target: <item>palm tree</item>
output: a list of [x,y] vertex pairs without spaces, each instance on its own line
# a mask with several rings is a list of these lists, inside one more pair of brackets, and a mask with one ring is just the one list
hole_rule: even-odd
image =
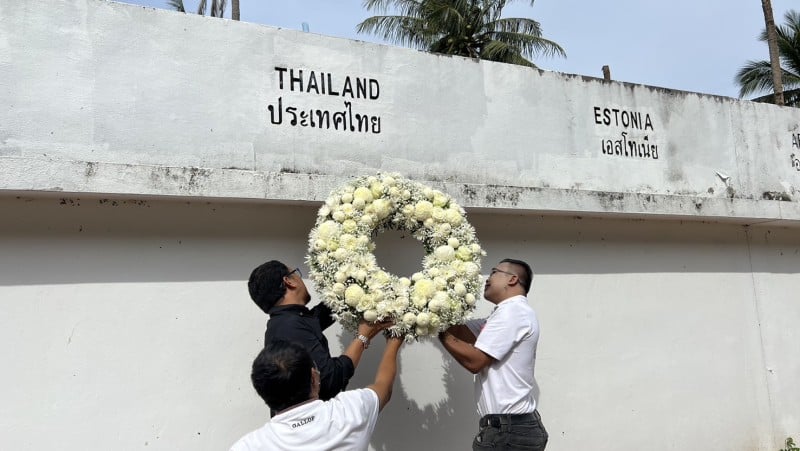
[[[210,17],[223,17],[226,5],[226,0],[212,0],[211,2]],[[166,4],[178,12],[186,12],[183,0],[168,0]],[[205,15],[208,4],[207,0],[200,0],[198,5],[197,14],[201,15]],[[232,0],[232,9],[235,14],[234,20],[239,20],[238,15],[238,8],[239,0]]]
[[542,37],[541,25],[536,21],[528,18],[501,18],[503,7],[515,0],[364,0],[363,5],[368,11],[376,10],[381,14],[385,14],[392,8],[398,15],[384,15],[369,17],[357,26],[357,32],[376,34],[389,41],[428,51],[528,66],[537,67],[530,59],[535,55],[552,56],[566,56],[564,50],[556,43]]
[[[776,41],[781,63],[780,74],[783,87],[792,90],[785,92],[787,99],[786,103],[791,104],[791,97],[797,97],[795,90],[800,89],[800,13],[790,9],[784,16],[784,24],[776,28]],[[740,87],[739,96],[743,97],[752,94],[765,91],[775,91],[775,86],[772,67],[770,61],[764,60],[760,61],[748,61],[739,71],[736,75],[735,80]],[[774,104],[774,95],[772,94],[753,100],[767,101]],[[768,40],[767,29],[760,34],[759,40],[766,42]]]

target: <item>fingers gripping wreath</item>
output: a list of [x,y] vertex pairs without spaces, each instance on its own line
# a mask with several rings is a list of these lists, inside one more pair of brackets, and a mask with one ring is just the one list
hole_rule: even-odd
[[[326,304],[332,309],[345,328],[355,331],[360,320],[374,321],[391,320],[396,323],[389,330],[392,335],[403,336],[408,340],[435,335],[451,325],[463,323],[474,308],[480,286],[480,259],[485,254],[476,239],[474,229],[466,220],[464,210],[446,194],[395,174],[380,174],[353,180],[333,192],[319,210],[315,226],[310,233],[307,261],[311,277]],[[386,229],[409,231],[422,244],[426,253],[422,263],[422,270],[409,277],[397,277],[379,266],[374,255],[374,236]]]

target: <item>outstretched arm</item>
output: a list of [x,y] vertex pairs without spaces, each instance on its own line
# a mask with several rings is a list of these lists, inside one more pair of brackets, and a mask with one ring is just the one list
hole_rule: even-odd
[[[353,364],[354,369],[358,366],[361,357],[366,346],[362,341],[354,337],[350,344],[342,355],[349,357]],[[368,323],[363,320],[359,323],[358,330],[358,334],[365,336],[369,341],[373,338],[382,330],[391,325],[390,323]]]
[[366,387],[375,391],[379,399],[379,410],[382,410],[384,406],[388,403],[391,397],[393,385],[396,376],[397,368],[397,358],[399,350],[403,342],[403,338],[388,338],[382,359],[377,370],[376,377],[374,383]]

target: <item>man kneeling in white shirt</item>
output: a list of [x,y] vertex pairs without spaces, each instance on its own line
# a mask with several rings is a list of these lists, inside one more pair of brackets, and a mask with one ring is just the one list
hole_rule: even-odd
[[390,399],[397,368],[397,355],[403,340],[398,338],[389,338],[373,384],[363,389],[343,391],[328,401],[319,400],[320,375],[309,353],[302,346],[284,341],[276,341],[269,344],[262,350],[253,362],[251,379],[257,392],[270,408],[277,413],[262,427],[246,435],[233,445],[230,451],[314,450],[367,450],[379,413]]

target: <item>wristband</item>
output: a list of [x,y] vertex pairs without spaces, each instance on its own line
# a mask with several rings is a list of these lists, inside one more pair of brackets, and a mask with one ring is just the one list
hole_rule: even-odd
[[360,341],[362,342],[363,348],[363,349],[367,349],[369,347],[370,341],[367,337],[361,334],[357,334],[355,338]]

